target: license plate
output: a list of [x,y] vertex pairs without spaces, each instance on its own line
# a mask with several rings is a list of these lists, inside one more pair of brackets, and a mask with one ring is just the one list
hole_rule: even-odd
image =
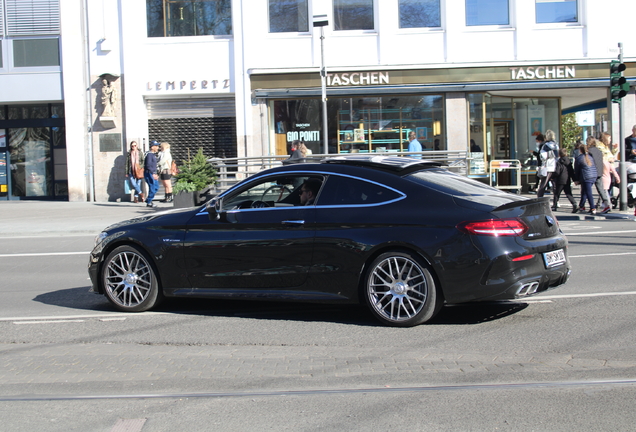
[[551,267],[559,265],[566,261],[565,255],[563,249],[553,251],[544,253],[543,256],[546,267]]

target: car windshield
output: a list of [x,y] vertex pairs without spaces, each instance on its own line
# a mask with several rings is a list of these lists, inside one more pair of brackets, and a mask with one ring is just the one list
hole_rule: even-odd
[[453,173],[443,169],[427,169],[412,174],[407,177],[410,180],[423,185],[440,192],[455,196],[473,196],[496,195],[510,195],[506,192],[490,186]]

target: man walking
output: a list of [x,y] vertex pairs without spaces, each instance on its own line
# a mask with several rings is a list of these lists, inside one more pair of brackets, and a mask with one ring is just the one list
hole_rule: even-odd
[[[422,150],[422,146],[419,141],[416,137],[416,133],[412,130],[409,134],[409,139],[408,152],[421,152]],[[409,156],[413,158],[416,158],[421,159],[423,155],[419,154],[410,154]]]
[[150,145],[150,150],[146,156],[144,162],[144,178],[149,188],[147,199],[146,198],[147,207],[157,207],[157,205],[152,202],[154,197],[158,190],[159,186],[159,177],[157,171],[158,167],[157,152],[160,144],[156,141],[152,141]]

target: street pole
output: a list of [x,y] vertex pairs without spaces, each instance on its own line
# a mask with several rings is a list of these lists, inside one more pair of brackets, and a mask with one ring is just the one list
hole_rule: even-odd
[[324,49],[324,26],[320,26],[321,33],[320,37],[321,43],[321,70],[320,74],[321,76],[322,98],[323,124],[323,153],[328,155],[328,130],[327,107],[326,82],[326,76],[327,76],[325,64]]
[[[619,207],[620,211],[627,211],[627,205],[628,200],[627,195],[627,179],[626,166],[625,143],[624,131],[623,127],[625,123],[624,115],[624,111],[622,108],[622,102],[619,102],[618,106],[619,112],[619,144],[620,154],[619,175],[621,180],[620,183],[620,203]],[[619,52],[619,62],[623,64],[623,50],[622,43],[618,42]]]

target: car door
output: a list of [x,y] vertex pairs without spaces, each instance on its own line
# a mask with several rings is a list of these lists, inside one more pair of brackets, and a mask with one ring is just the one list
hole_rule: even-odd
[[188,225],[185,237],[185,257],[189,280],[194,290],[217,289],[287,289],[302,286],[307,277],[313,254],[315,206],[299,206],[298,195],[305,176],[290,176],[272,176],[259,179],[219,197],[219,220],[210,221],[206,211],[196,215]]

